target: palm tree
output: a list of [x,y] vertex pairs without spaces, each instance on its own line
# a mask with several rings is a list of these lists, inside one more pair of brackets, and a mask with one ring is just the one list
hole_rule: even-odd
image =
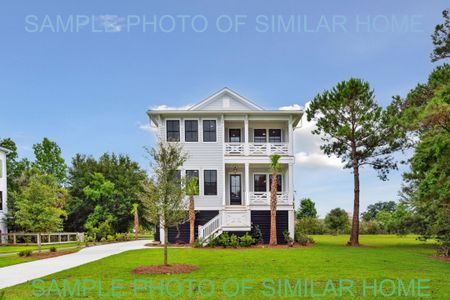
[[277,198],[277,174],[281,169],[281,165],[279,164],[279,160],[281,156],[277,154],[272,154],[270,157],[271,162],[271,166],[270,166],[272,174],[271,193],[271,197],[270,206],[271,212],[270,216],[271,216],[270,238],[269,245],[277,245],[277,237],[276,220]]
[[187,182],[186,187],[186,193],[189,197],[189,212],[190,234],[190,239],[189,243],[194,245],[195,237],[195,209],[194,196],[198,195],[199,193],[198,179],[195,175]]
[[134,215],[134,226],[135,240],[139,239],[138,238],[139,230],[139,219],[138,210],[139,204],[135,203],[134,202],[133,207],[131,211],[131,214]]

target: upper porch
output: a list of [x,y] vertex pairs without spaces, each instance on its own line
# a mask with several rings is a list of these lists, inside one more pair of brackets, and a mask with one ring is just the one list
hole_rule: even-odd
[[260,118],[253,116],[243,115],[245,116],[226,116],[223,121],[224,134],[223,137],[223,151],[225,156],[269,156],[273,154],[278,154],[282,156],[293,156],[293,150],[294,139],[293,130],[293,122],[291,116],[268,118]]

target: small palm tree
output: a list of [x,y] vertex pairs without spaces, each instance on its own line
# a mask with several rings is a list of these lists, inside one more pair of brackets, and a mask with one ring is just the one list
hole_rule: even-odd
[[198,195],[199,193],[198,179],[195,175],[187,182],[186,187],[186,193],[189,197],[189,212],[190,234],[190,239],[189,243],[194,245],[195,237],[195,209],[194,196]]
[[277,245],[277,237],[276,220],[277,198],[277,173],[281,171],[281,165],[279,164],[279,160],[281,156],[277,154],[270,155],[271,164],[270,168],[272,173],[271,194],[271,199],[270,203],[271,215],[270,239],[269,244],[272,245]]
[[134,229],[135,237],[136,241],[138,239],[139,229],[139,219],[138,210],[139,204],[135,203],[134,202],[133,207],[131,211],[131,214],[134,215]]

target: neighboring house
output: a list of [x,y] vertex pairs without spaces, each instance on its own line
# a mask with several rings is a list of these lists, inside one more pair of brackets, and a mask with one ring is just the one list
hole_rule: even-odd
[[[288,231],[293,238],[294,232],[294,141],[294,129],[301,119],[302,111],[290,110],[266,110],[227,88],[225,88],[186,110],[151,110],[147,113],[157,129],[157,135],[163,140],[171,142],[180,142],[189,157],[181,171],[181,175],[186,177],[197,176],[199,180],[199,195],[195,197],[196,223],[196,236],[206,239],[214,233],[216,237],[225,231],[240,235],[252,230],[252,225],[258,224],[262,232],[265,243],[269,243],[270,225],[270,188],[271,184],[270,155],[276,153],[281,155],[282,172],[278,176],[277,237],[279,243],[284,243],[283,232]],[[169,243],[178,241],[189,242],[189,221],[180,226],[169,230]],[[164,243],[163,229],[158,229],[155,238]]]
[[[0,146],[0,233],[7,233],[6,215],[7,211],[7,179],[6,158],[7,154],[11,151],[7,149]],[[2,237],[1,241],[5,240],[5,237]]]

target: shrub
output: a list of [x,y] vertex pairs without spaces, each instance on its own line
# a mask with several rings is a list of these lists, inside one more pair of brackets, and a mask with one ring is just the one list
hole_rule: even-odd
[[258,224],[255,224],[253,227],[253,236],[257,244],[263,244],[264,242],[262,233]]
[[116,233],[115,238],[116,241],[125,241],[126,239],[126,238],[125,234],[121,233]]
[[203,240],[202,238],[198,238],[196,239],[195,239],[194,243],[194,247],[197,248],[199,248],[203,247]]
[[112,235],[107,235],[106,240],[109,242],[114,242],[115,241],[115,237]]
[[363,234],[376,234],[381,233],[381,229],[378,222],[374,220],[371,220],[367,221],[362,221],[360,224],[360,233]]
[[105,237],[102,237],[100,240],[100,242],[106,242],[107,241]]
[[289,231],[286,230],[283,232],[283,236],[285,241],[288,245],[292,245],[293,241],[293,240],[290,235]]
[[219,241],[217,237],[216,238],[215,234],[212,234],[208,239],[208,245],[211,247],[216,247],[218,245]]
[[297,220],[295,227],[295,231],[300,231],[306,234],[324,234],[326,231],[325,225],[323,220],[320,220],[316,218],[308,217],[306,217],[301,219]]
[[295,232],[295,241],[299,243],[301,245],[305,246],[309,244],[313,244],[314,242],[313,238],[312,238],[308,236],[304,233],[300,231],[296,231],[298,232]]
[[229,245],[234,248],[237,248],[239,245],[239,239],[237,235],[233,234],[232,234],[230,238],[230,240]]
[[250,235],[247,232],[244,236],[240,237],[240,246],[245,247],[249,247],[253,244],[255,243],[255,239]]
[[18,255],[20,257],[28,257],[32,255],[32,250],[23,250],[19,252]]
[[53,246],[49,248],[49,251],[52,252],[56,252],[57,251],[56,247]]
[[219,243],[226,248],[230,246],[230,238],[228,232],[223,232],[219,237]]

